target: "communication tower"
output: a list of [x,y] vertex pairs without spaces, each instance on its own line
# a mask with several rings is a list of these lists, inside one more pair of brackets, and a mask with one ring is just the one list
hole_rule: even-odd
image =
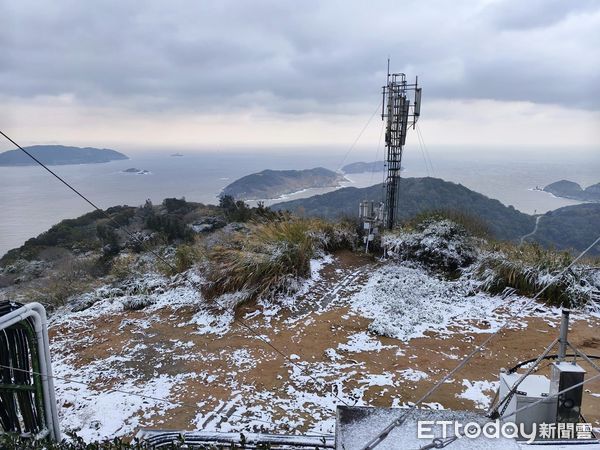
[[[408,83],[404,73],[390,73],[388,60],[387,83],[382,90],[383,97],[382,102],[382,120],[387,120],[385,138],[387,153],[386,159],[387,175],[385,183],[384,224],[387,229],[392,229],[397,222],[399,202],[399,196],[402,155],[408,128],[412,126],[413,130],[420,116],[421,96],[421,89],[418,85],[418,77],[414,83]],[[412,103],[409,98],[410,92],[415,92]]]

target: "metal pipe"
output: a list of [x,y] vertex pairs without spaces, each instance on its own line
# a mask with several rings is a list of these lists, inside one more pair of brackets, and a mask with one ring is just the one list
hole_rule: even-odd
[[[0,318],[0,329],[4,329],[13,325],[30,317],[34,320],[34,327],[40,359],[40,371],[43,388],[43,399],[46,410],[45,418],[46,424],[53,439],[60,442],[60,431],[58,420],[53,382],[49,370],[50,365],[49,350],[47,339],[47,320],[43,306],[36,302],[24,305],[20,308],[5,315]],[[39,315],[40,307],[44,315]]]
[[562,315],[560,329],[559,346],[558,357],[558,361],[561,362],[565,359],[566,352],[568,344],[567,338],[568,336],[568,332],[570,309],[562,309]]
[[569,343],[568,342],[568,346],[575,352],[575,354],[579,356],[585,360],[595,369],[599,372],[600,372],[600,366],[596,365],[588,356]]
[[0,324],[0,329],[4,329],[9,327],[30,317],[33,319],[38,349],[38,355],[40,355],[40,371],[43,389],[43,398],[46,411],[45,418],[47,426],[53,437],[55,428],[54,423],[54,416],[51,411],[52,409],[50,401],[48,381],[47,362],[46,358],[41,356],[44,352],[44,342],[41,322],[41,318],[37,312],[27,305],[24,306],[2,317]]
[[39,302],[33,302],[29,304],[33,310],[37,311],[41,319],[44,350],[44,354],[46,359],[46,363],[48,380],[48,386],[51,408],[51,413],[53,417],[54,435],[57,442],[61,441],[60,424],[57,411],[54,382],[49,345],[48,329],[47,322],[47,317],[45,309]]

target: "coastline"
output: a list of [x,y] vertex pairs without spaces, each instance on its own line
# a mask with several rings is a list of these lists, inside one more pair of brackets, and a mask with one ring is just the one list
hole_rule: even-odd
[[[263,202],[267,205],[276,203],[282,201],[286,201],[297,195],[301,195],[307,193],[311,193],[315,191],[324,191],[319,193],[331,192],[341,188],[348,187],[356,183],[352,179],[351,181],[348,177],[344,177],[349,181],[339,183],[333,186],[314,187],[301,189],[301,190],[291,192],[281,195],[277,197],[256,199],[244,200],[247,204],[254,205],[259,202]],[[317,193],[312,195],[318,195]]]

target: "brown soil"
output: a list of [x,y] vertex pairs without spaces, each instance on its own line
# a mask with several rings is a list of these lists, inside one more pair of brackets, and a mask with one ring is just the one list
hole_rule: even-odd
[[[337,372],[323,376],[324,384],[310,383],[301,386],[291,377],[292,365],[236,322],[224,336],[194,334],[195,325],[180,326],[194,316],[195,308],[187,307],[176,310],[165,308],[150,315],[144,311],[130,311],[118,316],[104,316],[93,321],[52,328],[51,338],[64,343],[64,353],[73,356],[73,365],[81,369],[91,361],[124,354],[141,342],[147,346],[136,354],[135,360],[123,363],[121,368],[134,369],[137,375],[149,379],[158,374],[190,374],[173,394],[172,400],[186,403],[165,411],[163,415],[147,414],[143,426],[167,429],[195,429],[215,420],[222,422],[236,420],[235,408],[228,404],[233,394],[242,396],[243,404],[275,408],[273,420],[298,413],[273,406],[272,402],[258,394],[268,391],[281,398],[287,398],[289,386],[315,393],[335,390],[334,381],[344,378],[343,393],[348,394],[358,388],[364,390],[363,400],[369,405],[385,407],[415,401],[488,335],[484,333],[456,333],[449,336],[432,333],[427,337],[403,342],[389,338],[377,337],[384,349],[354,353],[337,351],[343,358],[336,362],[342,366]],[[318,363],[332,364],[325,351],[347,342],[350,335],[367,330],[370,321],[352,312],[342,300],[366,283],[368,271],[378,264],[370,258],[348,252],[336,254],[336,262],[323,268],[321,281],[317,282],[308,294],[298,299],[295,310],[283,309],[268,322],[262,314],[248,316],[261,306],[246,304],[236,314],[261,334],[267,335],[273,345],[289,355],[298,355],[294,362],[313,371]],[[527,318],[527,328],[507,329],[495,338],[486,351],[478,356],[449,383],[444,384],[427,402],[440,402],[445,408],[476,409],[476,404],[457,396],[465,390],[462,379],[496,381],[500,369],[537,356],[556,336],[558,320]],[[569,338],[572,343],[588,354],[600,354],[599,320],[573,321]],[[600,380],[586,384],[583,415],[596,426],[600,426],[600,398],[590,395],[600,392]],[[394,386],[364,386],[367,374],[393,374]],[[233,368],[231,353],[245,348],[252,362]],[[409,368],[424,372],[430,376],[419,381],[408,381],[397,374]],[[149,319],[153,319],[151,327],[144,329],[122,324],[122,320]],[[301,414],[306,428],[314,419],[309,411]],[[585,363],[581,363],[591,376],[595,370]],[[195,423],[198,412],[205,412],[203,419]],[[541,374],[548,374],[548,365],[542,364]],[[189,343],[187,347],[179,346],[177,342]]]

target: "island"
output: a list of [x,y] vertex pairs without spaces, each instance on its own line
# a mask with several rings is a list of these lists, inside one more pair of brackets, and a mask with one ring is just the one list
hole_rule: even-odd
[[382,172],[385,168],[385,162],[383,161],[364,162],[356,162],[346,165],[341,168],[341,171],[346,174],[350,174],[372,172]]
[[[106,163],[112,161],[130,159],[125,155],[112,149],[103,149],[88,147],[83,148],[77,147],[58,145],[36,145],[23,148],[42,163],[49,165],[91,164],[102,163]],[[0,166],[29,166],[37,164],[35,161],[18,148],[0,153]]]
[[265,170],[245,176],[226,186],[222,191],[222,195],[228,195],[240,200],[249,200],[272,199],[304,190],[314,188],[337,187],[341,186],[341,183],[347,181],[342,175],[333,171],[320,167],[316,168],[301,170]]
[[600,183],[597,183],[584,189],[577,183],[567,180],[561,180],[550,184],[543,188],[543,191],[550,193],[558,197],[582,201],[589,202],[600,202]]
[[129,173],[133,174],[146,175],[151,174],[151,172],[147,170],[143,169],[133,168],[129,168],[122,171],[124,173]]

